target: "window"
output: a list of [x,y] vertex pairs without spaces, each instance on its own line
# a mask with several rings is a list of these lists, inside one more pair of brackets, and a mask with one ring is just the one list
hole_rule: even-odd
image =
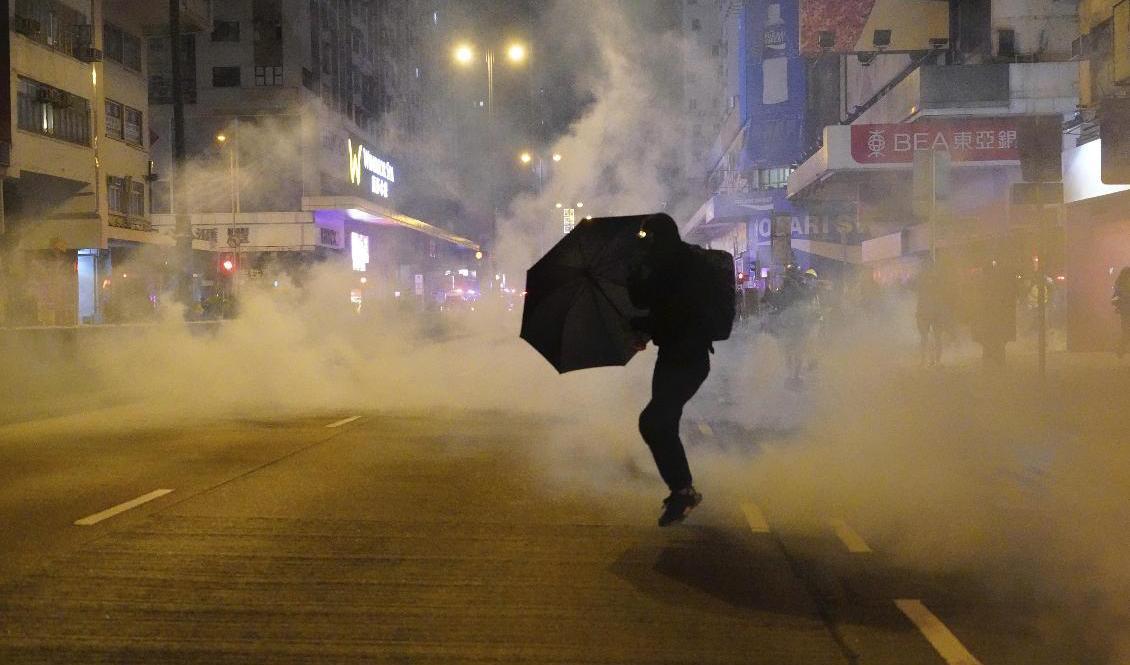
[[106,135],[110,138],[123,139],[123,108],[121,104],[107,99],[105,104],[106,126]]
[[227,238],[229,243],[233,240],[237,241],[240,245],[249,243],[249,227],[229,227],[227,230]]
[[792,170],[791,168],[771,168],[769,169],[761,169],[756,171],[757,187],[760,189],[770,189],[786,187]]
[[699,19],[696,18],[691,20],[691,30],[697,31],[701,29],[701,23]]
[[211,42],[240,42],[240,25],[238,21],[227,21],[215,19],[211,36]]
[[282,70],[282,66],[255,66],[255,86],[281,86],[283,83]]
[[129,33],[110,23],[104,23],[103,42],[104,55],[106,59],[116,62],[135,71],[141,71],[141,41],[139,37]]
[[123,50],[121,63],[126,67],[135,71],[141,71],[141,42],[140,38],[134,35],[123,32]]
[[58,0],[15,0],[15,30],[31,39],[67,54],[74,56],[78,47],[92,46],[90,27],[85,14],[66,5]]
[[212,87],[240,87],[241,83],[240,68],[237,66],[228,66],[224,67],[212,67]]
[[145,213],[144,202],[145,196],[145,187],[143,182],[129,180],[129,187],[128,215],[132,217],[143,217]]
[[124,128],[123,137],[126,142],[138,146],[143,145],[142,134],[142,127],[143,123],[142,112],[127,106],[124,109]]
[[85,146],[89,146],[91,132],[89,103],[86,99],[26,78],[20,77],[18,81],[17,94],[17,126],[21,129]]
[[112,213],[123,215],[127,214],[126,203],[126,194],[125,196],[126,183],[124,178],[113,176],[107,176],[107,188],[108,210]]
[[326,245],[337,246],[337,233],[335,229],[320,228],[320,240],[321,244]]

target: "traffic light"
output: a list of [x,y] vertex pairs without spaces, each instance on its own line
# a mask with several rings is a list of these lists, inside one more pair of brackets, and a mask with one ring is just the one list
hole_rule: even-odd
[[1060,115],[1035,115],[1020,117],[1017,127],[1017,144],[1023,178],[1028,182],[1060,182],[1062,178],[1063,121]]
[[1102,100],[1098,116],[1100,127],[1101,151],[1101,183],[1108,185],[1130,184],[1130,118],[1130,99],[1118,98],[1108,96]]
[[236,264],[232,256],[224,256],[220,264],[221,269],[224,274],[230,275],[234,273],[236,268]]

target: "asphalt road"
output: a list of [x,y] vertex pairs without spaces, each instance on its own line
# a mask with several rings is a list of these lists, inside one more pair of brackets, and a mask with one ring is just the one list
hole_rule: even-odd
[[[333,413],[253,421],[210,420],[148,425],[143,414],[125,407],[0,426],[0,663],[677,663],[1059,665],[1090,662],[1079,645],[1043,637],[1060,631],[1034,630],[1035,617],[1055,616],[1046,600],[1002,601],[978,573],[931,575],[900,569],[834,506],[813,506],[814,511],[842,517],[821,533],[783,531],[775,522],[771,497],[711,497],[683,527],[657,529],[659,484],[647,474],[596,494],[579,485],[548,482],[537,456],[529,455],[539,424],[519,417],[484,413]],[[742,435],[721,423],[688,423],[688,438],[707,445],[713,437]]]

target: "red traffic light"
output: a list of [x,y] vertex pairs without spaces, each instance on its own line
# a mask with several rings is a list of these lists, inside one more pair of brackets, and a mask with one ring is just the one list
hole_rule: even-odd
[[233,271],[235,266],[234,262],[230,259],[225,259],[221,265],[224,271],[229,273]]

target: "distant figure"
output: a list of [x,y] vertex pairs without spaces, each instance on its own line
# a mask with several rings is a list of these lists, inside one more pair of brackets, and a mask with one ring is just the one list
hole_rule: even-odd
[[774,322],[771,328],[778,337],[784,351],[788,376],[786,380],[788,387],[800,387],[804,366],[804,358],[812,328],[819,316],[815,288],[811,282],[817,276],[814,269],[802,274],[797,266],[789,264],[786,268],[781,286],[772,299]]
[[652,398],[639,417],[639,429],[655,460],[659,472],[670,491],[658,521],[660,527],[682,521],[703,499],[695,489],[685,452],[679,433],[679,425],[684,407],[708,376],[710,369],[711,336],[701,297],[692,278],[695,257],[691,246],[681,240],[676,223],[668,215],[658,214],[646,219],[641,226],[640,239],[645,245],[643,262],[633,272],[629,280],[629,291],[633,304],[648,311],[648,315],[633,320],[638,336],[637,348],[643,350],[649,337],[659,348],[652,382]]
[[925,266],[918,278],[917,293],[916,322],[920,337],[920,365],[933,368],[941,362],[944,335],[949,332],[953,316],[953,309],[945,277],[938,266],[931,262]]
[[1121,325],[1121,334],[1117,350],[1118,357],[1123,358],[1130,342],[1130,267],[1123,267],[1119,273],[1114,285],[1112,303],[1120,317]]
[[973,339],[983,347],[983,358],[986,369],[1002,369],[1005,363],[1005,348],[1007,343],[1016,339],[1016,317],[1017,289],[1015,275],[994,261],[983,269],[977,287],[976,301],[972,324]]

